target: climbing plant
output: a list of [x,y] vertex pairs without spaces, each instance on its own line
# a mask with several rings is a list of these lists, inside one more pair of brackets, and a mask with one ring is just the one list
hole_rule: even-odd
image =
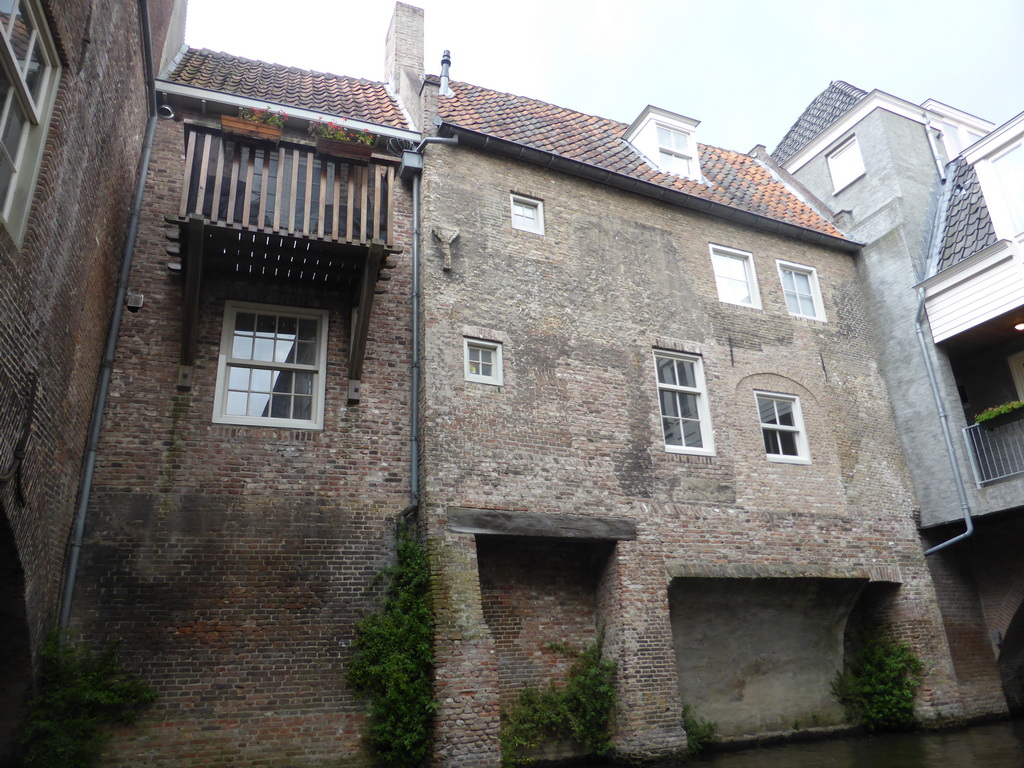
[[118,661],[116,645],[101,651],[95,651],[66,634],[55,631],[41,650],[40,689],[31,704],[24,737],[26,768],[87,768],[94,765],[109,734],[103,729],[105,725],[128,724],[134,721],[142,707],[157,698],[148,686],[123,670]]
[[869,730],[900,730],[914,725],[914,701],[917,690],[921,683],[923,666],[908,645],[872,635],[861,639],[858,649],[845,670],[833,680],[832,691],[844,706],[849,716]]
[[396,538],[397,563],[380,574],[387,584],[382,610],[360,620],[357,625],[353,656],[348,671],[348,681],[355,689],[368,697],[370,721],[368,739],[380,764],[393,768],[415,768],[424,764],[429,754],[431,720],[436,708],[432,690],[433,653],[432,648],[432,613],[428,598],[429,566],[426,553],[406,526],[400,526]]
[[514,703],[502,713],[501,747],[503,766],[517,766],[529,764],[532,760],[529,754],[546,740],[571,739],[581,744],[592,754],[605,757],[612,750],[610,735],[615,705],[614,677],[616,667],[614,662],[602,658],[602,636],[594,644],[583,650],[560,644],[549,644],[549,648],[576,658],[562,684],[550,683],[546,689],[539,690],[531,686],[525,687]]

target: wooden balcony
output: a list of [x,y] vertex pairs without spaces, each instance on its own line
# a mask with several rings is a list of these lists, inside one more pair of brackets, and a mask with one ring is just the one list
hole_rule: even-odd
[[177,223],[184,276],[182,340],[178,387],[191,388],[198,330],[200,297],[204,275],[211,273],[248,280],[297,282],[338,291],[352,310],[349,370],[349,402],[357,402],[374,294],[388,255],[401,250],[394,245],[394,201],[397,161],[378,157],[351,159],[319,154],[312,146],[244,139],[207,128],[186,125],[185,175],[179,209],[169,220]]
[[242,230],[298,236],[329,242],[362,245],[377,241],[388,247],[393,244],[393,195],[397,162],[357,160],[318,155],[312,146],[247,142],[219,132],[192,128],[187,133],[185,175],[179,214],[182,221],[190,215],[199,215],[215,225]]

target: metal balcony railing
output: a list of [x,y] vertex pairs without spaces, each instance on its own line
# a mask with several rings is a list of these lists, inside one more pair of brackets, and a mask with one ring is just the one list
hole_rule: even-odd
[[1019,420],[993,427],[982,424],[975,424],[964,429],[964,435],[976,481],[980,485],[1024,473],[1024,420]]
[[347,159],[318,154],[312,146],[244,141],[232,135],[192,128],[187,135],[185,176],[179,214],[182,219],[193,213],[207,218],[212,224],[246,230],[314,238],[330,242],[365,245],[375,240],[389,246],[393,244],[393,191],[395,184],[395,164],[384,162]]

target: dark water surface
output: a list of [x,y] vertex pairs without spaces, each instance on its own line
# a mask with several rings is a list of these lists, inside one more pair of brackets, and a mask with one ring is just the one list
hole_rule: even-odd
[[682,763],[679,768],[1024,768],[1024,720],[1018,720],[975,726],[966,729],[840,739],[834,741],[794,744],[720,753]]

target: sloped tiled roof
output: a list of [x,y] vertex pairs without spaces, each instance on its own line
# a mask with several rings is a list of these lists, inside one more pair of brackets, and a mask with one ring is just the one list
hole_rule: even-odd
[[950,195],[942,227],[942,241],[935,270],[939,272],[960,262],[982,249],[994,244],[997,239],[977,175],[972,165],[960,158],[956,161],[956,168],[950,175]]
[[784,164],[818,135],[840,118],[868,94],[864,91],[843,81],[832,81],[826,89],[815,98],[789,130],[772,153],[772,157],[780,164]]
[[622,139],[629,125],[539,101],[459,82],[451,82],[454,96],[440,98],[438,107],[441,120],[459,127],[534,148],[701,198],[831,236],[842,237],[840,232],[796,196],[763,165],[750,156],[703,144],[699,145],[701,170],[709,184],[658,171],[650,166]]
[[227,93],[262,101],[336,115],[401,129],[410,128],[397,101],[390,96],[383,83],[306,70],[238,57],[205,49],[189,48],[167,79],[178,84]]

